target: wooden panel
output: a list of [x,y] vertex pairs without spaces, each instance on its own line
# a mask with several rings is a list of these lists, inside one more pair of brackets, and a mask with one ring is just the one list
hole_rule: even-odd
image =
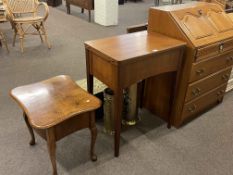
[[113,80],[116,75],[117,70],[116,69],[116,65],[114,64],[109,64],[110,61],[103,59],[99,56],[95,54],[92,54],[91,57],[91,70],[93,75],[95,75],[95,77],[103,82],[103,83],[112,88],[113,87],[115,87],[114,81]]
[[168,11],[163,11],[159,9],[163,6],[155,8],[150,8],[149,12],[148,23],[148,32],[157,32],[183,41],[187,42],[187,45],[191,45],[191,43],[189,41],[177,25],[175,20],[173,19]]
[[198,39],[213,35],[214,34],[212,30],[210,25],[207,22],[204,17],[201,16],[201,17],[190,14],[187,14],[183,19],[182,21],[192,36],[196,39]]
[[191,71],[191,73],[190,77],[189,82],[194,82],[192,81],[198,80],[207,76],[219,70],[227,67],[233,65],[233,53],[231,52],[228,53],[214,58],[212,58],[201,62],[195,63],[193,63]]
[[[122,68],[121,73],[123,78],[122,79],[122,84],[124,88],[125,88],[134,83],[137,83],[138,80],[141,80],[149,77],[168,72],[176,71],[180,62],[180,58],[182,54],[182,50],[180,49],[175,49],[169,52],[160,53],[160,54],[155,56],[151,55],[145,56],[141,59],[142,58],[138,58],[139,61],[136,61],[137,59],[135,58],[135,62],[129,64],[125,64]],[[143,71],[137,71],[139,70],[145,70]]]
[[217,31],[221,33],[221,32],[225,32],[229,30],[232,30],[233,28],[233,24],[230,20],[225,13],[226,12],[220,12],[210,11],[207,13],[207,17],[208,19]]
[[202,1],[211,3],[215,3],[221,6],[222,9],[225,9],[226,7],[226,2],[228,1],[224,0],[200,0]]
[[74,132],[85,128],[89,128],[90,122],[90,113],[85,113],[80,115],[79,115],[72,118],[68,120],[67,120],[60,124],[55,126],[56,140],[59,140],[70,134]]
[[175,81],[175,74],[173,73],[166,73],[161,75],[156,76],[146,79],[145,87],[144,90],[143,103],[143,107],[144,107],[149,110],[154,114],[162,118],[166,121],[167,121],[170,105],[169,107],[171,95],[173,85]]
[[[219,41],[228,39],[232,37],[233,35],[233,23],[220,6],[219,6],[215,4],[206,3],[208,4],[198,3],[197,4],[190,8],[185,8],[185,4],[180,10],[174,10],[170,11],[170,13],[188,39],[188,41],[192,43],[195,47],[202,47],[211,44],[219,42]],[[189,24],[185,24],[183,20],[189,16]],[[168,14],[168,11],[163,12]]]
[[228,18],[233,22],[233,13],[227,13]]
[[227,83],[228,80],[230,76],[231,71],[231,67],[220,71],[205,78],[195,82],[189,85],[188,88],[186,95],[186,102],[192,100],[197,97],[198,97],[214,88],[223,84]]
[[182,115],[182,119],[184,120],[192,116],[196,115],[200,112],[206,109],[212,105],[216,103],[221,101],[225,93],[226,85],[228,84],[225,84],[213,90],[206,94],[205,94],[199,98],[186,104],[183,109]]

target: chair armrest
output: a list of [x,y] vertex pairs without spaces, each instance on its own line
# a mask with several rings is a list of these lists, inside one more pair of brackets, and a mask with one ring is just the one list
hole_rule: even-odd
[[39,7],[42,6],[44,6],[45,12],[44,17],[44,21],[48,18],[49,12],[49,8],[47,4],[48,3],[43,2],[39,2],[37,7],[36,8],[37,13],[39,11]]

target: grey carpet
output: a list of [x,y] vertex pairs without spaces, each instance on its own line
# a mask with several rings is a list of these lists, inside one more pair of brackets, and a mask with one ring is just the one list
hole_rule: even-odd
[[[94,163],[90,161],[88,156],[90,135],[88,129],[75,133],[57,143],[57,157],[58,171],[60,175],[74,175],[78,174],[87,175],[140,175],[144,174],[149,175],[233,175],[233,112],[232,108],[233,92],[229,92],[226,96],[223,103],[179,129],[174,129],[168,130],[165,123],[147,111],[141,111],[140,113],[142,120],[136,127],[132,127],[122,132],[121,143],[120,158],[113,158],[113,138],[102,133],[102,123],[98,124],[99,132],[96,145],[96,152],[98,156],[98,161]],[[16,47],[11,47],[12,39],[12,33],[9,24],[0,24],[0,26],[6,34],[10,49],[10,54],[8,55],[4,48],[0,48],[0,175],[46,175],[51,174],[51,165],[48,156],[46,144],[40,137],[36,137],[37,144],[33,147],[28,146],[29,134],[22,117],[22,112],[18,107],[10,98],[8,94],[11,89],[17,86],[42,80],[60,74],[66,74],[70,75],[77,80],[85,77],[85,55],[83,41],[124,33],[127,26],[146,22],[148,7],[153,5],[153,1],[145,0],[142,2],[135,3],[129,2],[119,8],[119,25],[111,27],[104,27],[94,23],[87,23],[87,14],[81,14],[79,8],[72,7],[72,15],[66,15],[64,5],[56,9],[50,7],[50,15],[46,25],[48,30],[50,40],[52,44],[52,49],[48,50],[45,45],[41,44],[39,37],[35,38],[28,37],[25,42],[25,53],[21,54],[19,50],[19,42],[16,43]]]

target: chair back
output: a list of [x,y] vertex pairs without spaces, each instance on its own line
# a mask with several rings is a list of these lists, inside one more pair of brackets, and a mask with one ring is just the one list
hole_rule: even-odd
[[36,11],[37,6],[39,2],[37,1],[39,0],[3,0],[3,3],[6,9],[9,14],[8,15],[12,16],[12,15],[14,16],[18,14],[35,13]]

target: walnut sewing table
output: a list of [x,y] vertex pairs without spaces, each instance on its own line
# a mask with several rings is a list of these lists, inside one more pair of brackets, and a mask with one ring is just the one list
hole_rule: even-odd
[[[123,90],[133,84],[150,77],[168,72],[174,72],[176,73],[180,66],[184,48],[185,48],[185,43],[181,41],[156,33],[149,33],[146,31],[139,32],[90,41],[85,42],[86,56],[87,86],[89,92],[93,94],[93,76],[94,76],[105,84],[114,91],[114,104],[115,132],[114,142],[115,150],[115,157],[119,156],[120,137],[121,127],[121,117],[123,102]],[[174,97],[175,95],[176,84],[174,85]],[[171,103],[171,111],[173,106]]]

